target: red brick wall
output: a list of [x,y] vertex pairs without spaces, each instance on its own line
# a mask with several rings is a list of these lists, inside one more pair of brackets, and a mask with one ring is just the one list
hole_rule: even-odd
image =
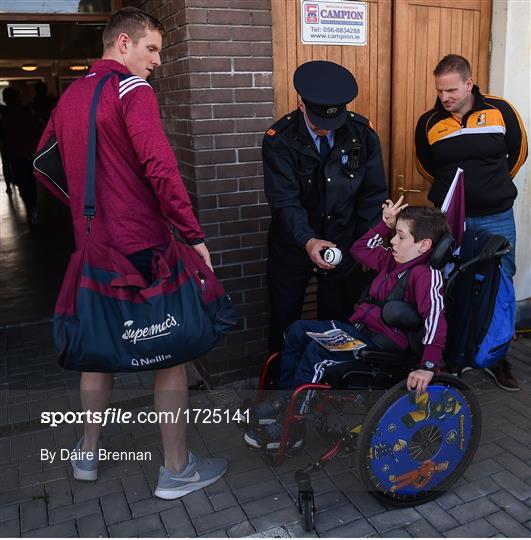
[[266,349],[268,314],[265,276],[266,234],[269,221],[269,210],[264,197],[260,146],[263,133],[273,121],[272,56],[271,31],[271,0],[135,0],[127,3],[144,9],[161,20],[167,32],[162,55],[162,64],[152,83],[158,96],[166,132],[180,163],[180,169],[206,235],[216,271],[233,300],[239,316],[239,325],[221,345],[208,355],[208,372],[211,379],[218,381],[256,374],[258,366],[263,362]]

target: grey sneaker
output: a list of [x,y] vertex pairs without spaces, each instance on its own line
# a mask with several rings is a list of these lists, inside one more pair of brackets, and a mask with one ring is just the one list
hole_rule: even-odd
[[71,458],[71,462],[73,469],[73,474],[75,479],[85,481],[97,481],[97,471],[99,462],[98,449],[91,451],[83,451],[81,450],[84,438],[82,435],[75,448],[76,457],[80,457],[80,459]]
[[159,472],[158,484],[154,494],[158,497],[164,499],[176,499],[184,496],[194,491],[205,487],[215,482],[224,475],[228,467],[228,461],[222,458],[202,458],[188,451],[188,463],[183,470],[178,474],[163,466],[160,467]]

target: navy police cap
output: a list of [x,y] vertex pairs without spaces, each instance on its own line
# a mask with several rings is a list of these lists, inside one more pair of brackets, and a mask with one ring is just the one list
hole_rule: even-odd
[[358,94],[358,87],[354,76],[344,67],[335,63],[327,61],[310,61],[299,66],[294,73],[293,79],[294,87],[304,102],[307,114],[311,122],[320,129],[331,130],[341,127],[346,120],[346,104],[353,100]]

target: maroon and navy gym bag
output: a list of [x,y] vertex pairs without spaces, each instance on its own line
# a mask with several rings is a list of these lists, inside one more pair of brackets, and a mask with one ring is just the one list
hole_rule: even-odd
[[167,368],[202,356],[215,346],[236,323],[236,314],[229,297],[214,274],[192,247],[172,238],[165,253],[153,256],[153,279],[149,283],[126,257],[114,249],[93,241],[90,235],[90,223],[96,218],[95,195],[96,139],[96,109],[100,93],[110,74],[99,82],[92,101],[90,115],[84,215],[87,221],[87,236],[71,258],[56,304],[53,322],[55,347],[59,354],[59,363],[66,368],[80,371],[107,372],[137,371]]

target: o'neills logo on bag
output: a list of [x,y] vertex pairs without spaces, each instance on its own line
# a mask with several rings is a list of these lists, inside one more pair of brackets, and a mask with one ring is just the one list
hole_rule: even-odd
[[171,314],[167,314],[167,317],[165,321],[160,323],[150,325],[143,328],[131,328],[135,321],[129,320],[124,322],[125,331],[122,335],[122,339],[129,341],[135,344],[139,341],[154,339],[168,335],[171,333],[170,327],[179,326],[175,318]]
[[132,357],[131,365],[137,367],[145,365],[148,365],[165,361],[172,358],[172,354],[168,354],[164,355],[157,355],[152,358],[142,358],[137,359]]

